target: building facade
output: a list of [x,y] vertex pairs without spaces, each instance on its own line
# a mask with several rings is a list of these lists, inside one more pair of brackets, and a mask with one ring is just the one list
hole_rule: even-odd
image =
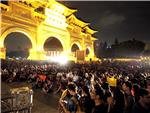
[[[0,3],[1,11],[1,16],[0,49],[0,57],[5,59],[6,57],[6,49],[7,49],[4,45],[4,41],[7,36],[11,33],[15,32],[19,32],[22,33],[28,37],[31,42],[32,46],[32,47],[29,51],[29,55],[28,59],[33,60],[46,60],[50,57],[52,57],[52,52],[54,58],[57,54],[57,56],[61,56],[65,57],[69,60],[77,61],[78,60],[82,60],[87,61],[91,59],[93,60],[97,58],[95,57],[94,52],[94,40],[96,40],[97,39],[92,36],[95,32],[97,32],[89,28],[89,23],[84,22],[78,19],[74,14],[77,10],[70,9],[65,6],[62,4],[54,0],[34,0],[36,1],[30,0],[18,0],[14,1],[8,1],[4,3]],[[46,51],[44,48],[44,44],[45,44],[47,40],[52,39],[56,39],[60,42],[62,49],[60,50]]]

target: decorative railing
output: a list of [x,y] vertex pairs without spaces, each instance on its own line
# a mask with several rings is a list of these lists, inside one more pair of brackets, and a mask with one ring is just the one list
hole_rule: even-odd
[[62,52],[63,51],[46,51],[46,55],[49,56],[53,57],[60,56],[61,56]]

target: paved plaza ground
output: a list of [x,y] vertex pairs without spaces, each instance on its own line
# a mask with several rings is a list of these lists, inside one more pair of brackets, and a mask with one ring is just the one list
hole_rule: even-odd
[[[32,113],[58,113],[57,107],[58,103],[59,97],[58,95],[50,94],[45,94],[42,90],[38,89],[39,90],[34,90],[33,102],[34,104],[32,109]],[[6,95],[9,91],[10,88],[25,86],[31,87],[31,84],[27,83],[10,83],[12,84],[1,83],[1,94],[2,96]]]

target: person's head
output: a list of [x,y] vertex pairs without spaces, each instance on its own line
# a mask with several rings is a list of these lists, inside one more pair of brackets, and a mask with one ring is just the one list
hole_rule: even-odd
[[67,88],[70,94],[73,95],[74,95],[75,91],[76,93],[76,88],[75,84],[68,84],[68,88]]
[[61,83],[61,90],[62,92],[67,89],[66,86],[67,85],[62,82]]
[[89,96],[90,95],[88,87],[84,85],[82,88],[82,92],[88,95]]
[[132,83],[128,81],[127,81],[123,83],[122,88],[125,92],[127,91],[131,91],[132,87]]
[[150,94],[146,89],[142,88],[141,87],[139,91],[140,101],[142,101],[145,105],[150,106]]
[[133,90],[136,92],[138,92],[140,88],[141,87],[137,84],[133,84]]
[[102,88],[105,90],[109,90],[110,88],[108,83],[106,82],[105,81],[102,85]]
[[103,100],[104,98],[104,90],[97,84],[95,85],[94,86],[94,90],[93,88],[90,92],[90,95],[92,100]]
[[68,83],[72,82],[74,80],[70,77],[68,77]]

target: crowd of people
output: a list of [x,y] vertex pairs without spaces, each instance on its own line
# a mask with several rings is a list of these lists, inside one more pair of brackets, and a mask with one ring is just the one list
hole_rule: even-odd
[[[6,60],[2,60],[1,65],[1,73],[2,81],[7,83],[12,82],[29,82],[33,84],[33,89],[41,89],[45,93],[49,93],[60,94],[59,107],[59,112],[64,113],[150,113],[150,64],[145,62],[121,62],[115,61],[93,62],[81,64],[71,62],[65,65],[55,64],[57,63],[42,62],[26,61]],[[108,76],[109,78],[113,77],[112,82],[116,83],[112,85],[108,80]]]

